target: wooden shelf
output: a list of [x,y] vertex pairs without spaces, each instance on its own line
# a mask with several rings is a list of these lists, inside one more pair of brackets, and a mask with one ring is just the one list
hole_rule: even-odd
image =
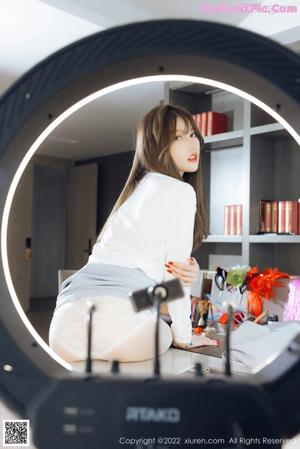
[[215,134],[210,136],[204,136],[204,143],[209,146],[209,148],[213,150],[216,149],[225,149],[230,147],[241,146],[242,146],[243,142],[243,138],[244,134],[243,130],[235,130],[237,131],[232,131],[224,133]]
[[[276,243],[274,244],[281,243],[300,243],[300,235],[270,235],[267,234],[263,235],[249,235],[249,243]],[[203,242],[208,243],[242,243],[242,236],[236,236],[214,235],[208,235],[207,239],[204,239]]]
[[210,243],[242,243],[242,236],[235,236],[217,235],[208,235],[207,239],[204,239],[203,242]]
[[288,135],[287,131],[285,129],[280,123],[276,122],[276,123],[252,127],[250,130],[250,134],[251,136],[258,135],[264,135],[267,137],[272,138],[276,138],[282,136]]
[[300,243],[300,235],[271,235],[266,234],[262,235],[250,235],[249,238],[250,243],[271,243],[275,244],[280,243]]

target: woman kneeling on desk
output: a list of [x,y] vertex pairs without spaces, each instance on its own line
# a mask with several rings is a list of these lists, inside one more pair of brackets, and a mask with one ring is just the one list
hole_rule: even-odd
[[160,354],[166,352],[172,345],[183,348],[212,344],[217,345],[216,341],[200,335],[192,335],[190,285],[197,280],[199,269],[198,263],[189,255],[199,248],[206,233],[206,219],[203,203],[203,193],[200,157],[204,142],[191,113],[183,108],[171,105],[160,105],[148,112],[138,125],[135,155],[129,177],[104,226],[94,245],[87,264],[63,282],[58,297],[49,332],[49,343],[51,348],[68,362],[85,360],[87,343],[86,314],[88,301],[92,301],[96,307],[93,317],[92,359],[105,360],[117,359],[121,362],[134,362],[154,358],[155,312],[149,309],[136,313],[129,297],[130,292],[176,278],[180,279],[184,292],[184,297],[167,303],[172,322],[171,327],[160,318]]

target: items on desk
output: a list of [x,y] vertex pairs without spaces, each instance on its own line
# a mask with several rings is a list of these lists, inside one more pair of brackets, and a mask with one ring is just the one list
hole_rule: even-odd
[[231,349],[231,354],[233,362],[239,362],[252,369],[256,369],[268,360],[268,358],[283,351],[296,336],[300,330],[300,323],[278,323],[278,325],[266,326],[260,326],[247,320],[232,334]]
[[277,314],[269,314],[268,317],[268,322],[267,320],[268,325],[273,324],[279,322],[279,318]]
[[241,266],[237,266],[233,267],[228,271],[223,268],[219,267],[216,269],[215,282],[220,291],[227,289],[230,292],[238,292],[242,295],[246,290],[247,298],[247,313],[257,318],[263,313],[264,300],[274,299],[273,287],[282,287],[285,285],[278,279],[286,278],[290,278],[289,274],[282,272],[277,268],[267,268],[261,272],[258,268],[258,266],[250,267],[246,265]]
[[[234,327],[243,323],[248,317],[244,312],[240,311],[236,311],[233,315],[233,327]],[[219,324],[223,324],[223,325],[227,324],[228,320],[228,314],[229,313],[225,312],[219,317],[218,322]]]
[[289,293],[287,303],[284,310],[283,319],[284,321],[299,320],[300,320],[300,278],[296,278],[289,283]]
[[[192,319],[194,334],[198,335],[204,333],[206,337],[214,338],[219,330],[218,325],[214,318],[213,307],[209,294],[204,294],[204,300],[196,297],[192,297]],[[211,319],[209,321],[209,315],[211,315]]]
[[209,313],[210,303],[209,299],[205,293],[203,296],[204,299],[199,301],[198,304],[199,311],[200,315],[200,319],[197,325],[203,328],[206,328],[207,324],[208,315]]
[[205,329],[205,336],[211,338],[215,338],[217,333],[217,329],[213,326],[207,326]]

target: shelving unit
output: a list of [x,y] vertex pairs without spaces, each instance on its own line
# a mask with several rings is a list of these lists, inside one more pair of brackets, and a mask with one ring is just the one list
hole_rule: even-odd
[[214,150],[219,149],[238,147],[242,145],[244,135],[243,130],[237,130],[235,131],[231,131],[214,135],[204,137],[204,141],[206,145],[206,149]]
[[250,129],[250,135],[263,135],[265,134],[271,137],[280,137],[284,136],[286,132],[282,125],[279,123],[274,123],[270,124],[252,127]]
[[236,236],[218,235],[208,235],[208,236],[205,240],[204,238],[204,242],[211,243],[242,243],[242,236]]
[[249,238],[250,243],[270,243],[274,244],[287,243],[300,243],[300,235],[270,235],[267,234],[263,235],[250,235]]
[[[228,268],[234,264],[258,265],[262,270],[265,266],[276,267],[293,275],[300,275],[300,235],[258,235],[259,215],[259,199],[284,200],[300,198],[300,148],[280,123],[275,122],[273,118],[260,108],[246,100],[229,92],[203,85],[177,82],[168,82],[165,87],[165,102],[182,106],[194,114],[211,110],[226,114],[228,118],[228,132],[204,137],[205,151],[202,157],[202,166],[206,207],[208,212],[209,234],[203,245],[195,255],[202,269],[213,269],[218,265]],[[243,204],[243,236],[224,236],[224,206],[228,204]]]

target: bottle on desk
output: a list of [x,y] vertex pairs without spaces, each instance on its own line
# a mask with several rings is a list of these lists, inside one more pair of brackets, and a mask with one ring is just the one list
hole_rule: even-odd
[[279,322],[279,318],[278,315],[274,314],[269,314],[268,317],[268,321],[267,323],[268,325],[273,324]]

